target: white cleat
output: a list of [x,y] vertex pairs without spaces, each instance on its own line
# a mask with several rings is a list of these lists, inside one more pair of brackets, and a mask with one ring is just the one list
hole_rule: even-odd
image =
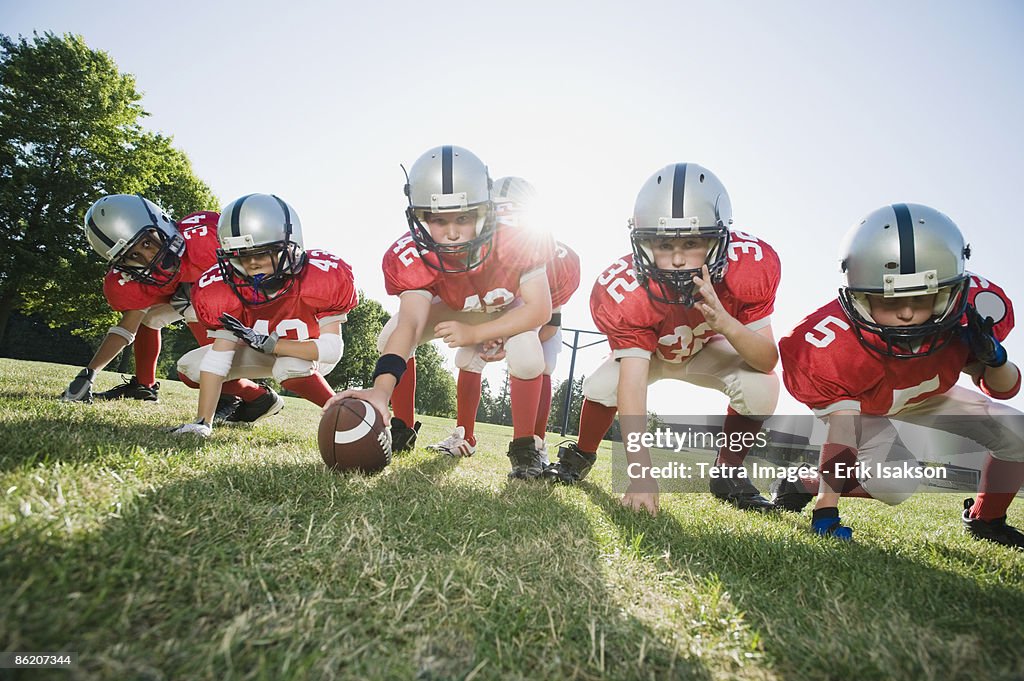
[[465,438],[465,428],[457,425],[450,435],[444,440],[436,444],[426,446],[427,451],[433,451],[442,452],[452,457],[470,457],[475,453],[476,449],[475,445],[469,443]]

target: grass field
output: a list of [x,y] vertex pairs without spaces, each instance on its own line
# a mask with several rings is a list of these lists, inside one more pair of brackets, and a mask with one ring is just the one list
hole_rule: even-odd
[[[571,488],[506,482],[508,428],[482,425],[477,456],[457,461],[421,450],[402,456],[382,475],[343,477],[325,470],[316,448],[317,408],[289,398],[285,412],[259,425],[218,428],[209,441],[183,443],[159,430],[193,418],[195,394],[180,383],[164,383],[160,403],[61,404],[55,398],[77,371],[72,367],[0,359],[0,643],[6,651],[78,651],[80,665],[73,671],[6,671],[13,678],[199,679],[888,679],[1010,679],[1024,677],[1024,554],[969,539],[958,526],[961,496],[927,494],[893,508],[857,500],[844,504],[844,519],[856,529],[854,545],[838,545],[809,536],[807,515],[751,516],[721,505],[705,494],[663,495],[663,512],[654,519],[622,509],[611,492],[607,450],[586,484]],[[451,422],[427,418],[420,436],[421,445],[447,435]],[[1019,499],[1009,513],[1012,524],[1024,525]],[[110,388],[119,378],[101,373],[97,389]]]

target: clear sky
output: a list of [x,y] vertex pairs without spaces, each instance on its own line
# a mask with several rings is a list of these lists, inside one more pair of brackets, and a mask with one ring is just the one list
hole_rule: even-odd
[[[495,176],[522,175],[539,188],[553,233],[582,254],[583,285],[562,316],[566,327],[593,328],[588,305],[590,287],[601,270],[629,250],[626,222],[638,189],[652,172],[673,161],[697,162],[713,170],[729,189],[737,226],[773,244],[783,260],[783,278],[773,319],[777,337],[833,296],[841,281],[836,251],[847,228],[877,206],[902,201],[930,204],[955,219],[973,246],[970,268],[1005,287],[1024,309],[1019,202],[1024,172],[1023,5],[1017,2],[680,2],[589,3],[528,0],[508,3],[458,1],[357,3],[299,2],[1,2],[0,32],[14,35],[46,30],[77,33],[136,76],[151,127],[171,135],[224,203],[249,192],[276,192],[301,214],[308,247],[327,247],[353,264],[359,287],[394,311],[398,301],[385,296],[379,265],[384,249],[405,230],[402,163],[408,165],[432,145],[457,144],[477,152]],[[652,389],[650,407],[663,414],[723,413],[725,397],[699,388],[665,381]],[[580,353],[576,371],[592,372],[607,351],[605,346]],[[1011,358],[1024,361],[1024,329],[1018,329],[1007,344]],[[808,412],[784,393],[780,413]],[[564,378],[569,362],[565,352],[555,377]]]

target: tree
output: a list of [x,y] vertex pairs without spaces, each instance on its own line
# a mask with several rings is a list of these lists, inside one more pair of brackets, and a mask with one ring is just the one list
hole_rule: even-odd
[[367,298],[363,292],[359,290],[357,307],[348,314],[348,320],[341,326],[344,343],[343,359],[327,377],[329,383],[337,389],[370,387],[372,383],[372,375],[378,358],[377,341],[383,327],[391,317],[378,301]]
[[116,318],[103,301],[100,282],[106,267],[87,243],[82,226],[85,211],[95,200],[108,193],[142,193],[176,216],[218,205],[208,186],[196,177],[185,154],[173,147],[171,138],[143,130],[138,122],[145,117],[133,75],[121,73],[107,53],[89,49],[81,36],[46,34],[16,40],[0,34],[0,340],[11,311],[19,308],[43,318],[53,325],[73,323],[84,336],[95,335]]
[[444,366],[444,359],[439,350],[430,342],[416,348],[416,371],[417,375],[416,396],[416,408],[419,413],[435,416],[454,417],[456,406],[456,385],[450,370]]
[[[552,405],[548,421],[548,430],[561,432],[567,392],[570,392],[570,385],[568,380],[559,383],[554,389],[552,400]],[[580,414],[583,398],[582,388],[584,377],[581,376],[573,381],[571,387],[570,407],[568,423],[568,427],[565,433],[566,435],[578,433]]]

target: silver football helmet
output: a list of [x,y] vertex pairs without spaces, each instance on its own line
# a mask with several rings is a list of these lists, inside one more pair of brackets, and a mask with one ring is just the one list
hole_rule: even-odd
[[[271,302],[289,290],[305,263],[301,222],[295,210],[286,202],[273,194],[251,194],[236,199],[223,208],[218,225],[218,237],[221,247],[216,254],[223,279],[245,305],[259,305]],[[268,275],[260,274],[249,276],[243,263],[242,258],[269,253],[274,259],[274,272]]]
[[[964,265],[971,252],[957,225],[943,213],[924,205],[900,203],[886,206],[873,211],[848,231],[841,249],[841,268],[847,284],[839,290],[840,303],[853,324],[860,340],[868,348],[883,355],[900,358],[911,358],[929,355],[944,346],[954,334],[966,309],[969,278]],[[883,326],[871,317],[868,295],[895,298],[935,294],[933,316],[925,324],[910,326]]]
[[[185,243],[175,224],[162,208],[139,195],[116,194],[103,197],[94,203],[87,211],[84,223],[85,234],[90,244],[111,266],[113,270],[122,272],[142,283],[160,286],[170,283],[178,271],[185,248]],[[144,264],[130,261],[126,258],[146,237],[158,244],[158,251],[148,264]]]
[[[407,173],[404,190],[409,202],[407,217],[411,235],[423,260],[428,266],[443,272],[465,272],[477,268],[490,253],[495,225],[494,207],[491,198],[491,182],[487,168],[479,158],[468,150],[457,146],[445,145],[428,150],[417,159]],[[434,240],[425,224],[430,214],[476,211],[477,217],[475,238],[456,244],[442,244]]]
[[505,176],[494,181],[491,194],[495,209],[496,217],[499,223],[516,226],[529,221],[529,215],[536,205],[538,194],[533,185],[523,178],[512,176]]
[[651,241],[660,238],[700,237],[713,239],[705,260],[714,283],[722,280],[726,269],[732,212],[730,199],[724,185],[710,170],[694,163],[677,163],[666,166],[652,175],[641,188],[636,200],[633,215],[629,222],[635,272],[653,300],[690,307],[697,301],[692,277],[702,274],[700,269],[660,269],[656,267]]

